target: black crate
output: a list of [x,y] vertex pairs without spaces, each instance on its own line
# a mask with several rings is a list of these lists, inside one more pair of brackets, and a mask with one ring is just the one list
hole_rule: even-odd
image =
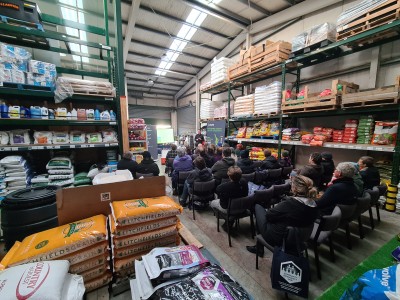
[[30,23],[38,24],[42,25],[41,22],[40,10],[37,4],[33,2],[20,0],[8,0],[6,1],[0,0],[0,15],[5,17]]

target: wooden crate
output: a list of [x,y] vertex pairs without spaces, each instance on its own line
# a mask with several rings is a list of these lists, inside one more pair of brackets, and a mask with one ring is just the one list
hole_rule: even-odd
[[[305,94],[304,99],[294,100],[290,100],[286,99],[286,93],[284,90],[282,97],[282,113],[295,113],[316,111],[331,110],[335,110],[340,106],[341,98],[343,95],[356,92],[359,88],[359,86],[353,83],[348,82],[341,80],[333,80],[331,86],[331,95],[324,96],[320,97],[319,94],[321,93],[310,93],[308,86],[305,86]],[[337,85],[342,85],[342,90],[338,90]]]
[[396,104],[399,102],[400,92],[400,76],[398,76],[395,81],[395,85],[375,89],[371,89],[360,91],[353,93],[349,93],[342,96],[342,100],[341,107],[344,108],[357,107],[380,106],[385,105]]
[[245,59],[241,61],[228,68],[228,76],[229,80],[232,80],[238,77],[248,74],[250,71],[249,59]]
[[391,22],[400,18],[400,0],[388,0],[383,4],[377,7],[372,9],[363,15],[357,18],[351,22],[339,28],[337,34],[337,41],[344,39],[363,32],[371,29]]
[[291,43],[279,41],[274,43],[267,41],[266,43],[255,47],[251,50],[250,63],[250,72],[260,69],[269,67],[288,59],[291,52]]

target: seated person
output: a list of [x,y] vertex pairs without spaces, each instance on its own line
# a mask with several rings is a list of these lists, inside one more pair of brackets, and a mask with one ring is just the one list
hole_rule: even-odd
[[206,160],[206,164],[208,168],[210,168],[214,165],[216,161],[214,155],[215,157],[215,153],[216,149],[215,145],[211,145],[211,146],[207,148],[208,162],[208,164]]
[[133,158],[133,154],[132,153],[128,151],[123,154],[122,158],[117,164],[117,170],[129,170],[132,174],[133,178],[135,178],[138,167],[138,163],[131,158]]
[[178,148],[177,153],[178,154],[175,158],[173,163],[172,184],[174,191],[174,195],[178,195],[177,187],[179,175],[179,172],[184,171],[189,171],[193,170],[193,166],[191,157],[190,156],[186,154],[186,147],[182,146]]
[[244,149],[243,150],[243,145],[239,143],[239,144],[236,145],[235,153],[236,157],[237,157],[239,158],[241,153]]
[[147,174],[151,173],[155,176],[158,176],[160,172],[158,165],[157,165],[151,157],[151,155],[149,151],[144,151],[143,154],[143,159],[139,165],[138,164],[137,173],[140,173]]
[[264,170],[271,169],[277,169],[281,168],[281,167],[276,158],[272,154],[270,150],[269,149],[265,149],[264,152],[265,160],[264,158],[263,163],[260,168]]
[[231,153],[232,153],[230,148],[223,148],[222,157],[222,159],[214,164],[211,169],[214,179],[216,179],[216,185],[220,184],[223,178],[228,178],[228,176],[227,172],[229,168],[235,165],[235,160],[231,157]]
[[[244,197],[248,195],[248,185],[246,181],[242,177],[242,172],[240,168],[236,166],[232,166],[228,168],[227,174],[230,180],[230,181],[219,185],[216,189],[216,192],[219,198],[219,199],[212,201],[210,205],[214,212],[217,208],[221,211],[227,212],[228,207],[229,203],[229,199],[238,198]],[[227,230],[227,224],[225,222],[222,226],[223,230]],[[229,221],[229,226],[233,226],[233,222]],[[230,148],[226,148],[225,150]]]
[[317,152],[315,152],[310,155],[309,160],[309,164],[305,166],[301,169],[299,170],[298,175],[302,175],[307,177],[311,179],[313,181],[314,187],[319,188],[321,181],[323,173],[323,169],[321,165],[322,159],[321,154]]
[[223,148],[221,147],[217,147],[214,157],[214,161],[216,162],[222,160],[222,154]]
[[180,201],[179,201],[182,206],[185,207],[187,206],[187,200],[189,193],[189,192],[193,187],[194,182],[205,182],[209,181],[213,179],[211,170],[208,168],[206,166],[205,160],[201,157],[197,157],[194,161],[193,163],[195,167],[195,168],[190,174],[186,180],[184,185],[183,190]]
[[379,186],[380,182],[380,175],[379,171],[374,165],[374,159],[368,156],[364,156],[359,159],[358,163],[361,177],[362,177],[364,184],[364,189],[373,189],[374,186]]
[[322,152],[321,154],[322,162],[321,160],[321,165],[323,169],[323,173],[321,178],[320,189],[325,189],[327,184],[331,181],[335,167],[333,159],[332,154],[328,152]]
[[355,169],[352,163],[347,162],[343,162],[338,164],[334,172],[334,177],[336,178],[331,186],[329,186],[322,196],[317,202],[317,206],[320,211],[321,215],[330,215],[337,204],[351,205],[356,203],[356,199],[358,192],[353,179],[355,173]]
[[291,167],[292,165],[291,159],[290,159],[289,155],[289,151],[285,150],[283,150],[281,155],[282,157],[279,161],[280,166],[283,167]]
[[175,158],[177,155],[177,146],[174,144],[171,145],[171,150],[168,151],[166,157],[166,171],[165,171],[167,174],[170,169],[172,172],[173,165],[169,163],[169,159],[175,159]]
[[[284,238],[287,235],[287,226],[298,227],[306,227],[312,225],[318,216],[318,211],[316,203],[314,200],[317,194],[317,190],[313,186],[312,180],[304,176],[298,175],[291,178],[292,183],[291,190],[293,196],[289,197],[286,197],[286,200],[279,203],[272,208],[266,210],[260,205],[256,203],[255,210],[256,222],[258,231],[266,242],[272,246],[281,246]],[[257,246],[246,246],[247,250],[252,253],[257,253]],[[263,248],[258,254],[259,256],[263,256],[264,250]]]
[[240,155],[240,159],[237,162],[237,166],[241,168],[242,172],[242,174],[249,174],[255,172],[254,163],[249,157],[249,150],[243,150]]

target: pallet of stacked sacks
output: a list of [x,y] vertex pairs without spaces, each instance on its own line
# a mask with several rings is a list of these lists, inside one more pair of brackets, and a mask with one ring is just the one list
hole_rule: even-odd
[[117,278],[121,278],[135,273],[134,266],[134,260],[147,253],[155,247],[180,245],[180,238],[178,232],[180,225],[179,220],[177,217],[182,211],[182,207],[170,198],[166,196],[147,198],[122,201],[115,201],[111,203],[112,216],[110,216],[111,224],[111,229],[114,273]]
[[200,110],[200,119],[203,120],[209,120],[214,118],[214,113],[215,109],[222,105],[222,102],[220,101],[214,101],[206,99],[201,101]]
[[30,184],[32,173],[31,169],[28,163],[22,156],[16,155],[13,155],[4,157],[0,161],[0,197],[6,196],[7,194],[20,189],[26,188],[26,186]]
[[254,94],[250,94],[245,96],[237,97],[234,106],[234,112],[231,117],[252,117],[254,112]]
[[282,95],[281,91],[282,89],[282,85],[280,81],[275,81],[268,85],[260,86],[255,88],[254,99],[254,115],[257,116],[267,115],[267,116],[279,114],[281,107],[281,101]]

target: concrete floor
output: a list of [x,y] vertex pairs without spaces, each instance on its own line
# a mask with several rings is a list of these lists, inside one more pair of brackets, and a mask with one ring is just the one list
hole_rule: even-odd
[[[215,258],[220,262],[221,266],[249,292],[255,300],[268,299],[285,299],[283,294],[271,288],[270,279],[270,268],[273,254],[266,250],[263,258],[259,260],[259,270],[255,270],[255,255],[247,252],[245,246],[254,244],[250,231],[250,223],[248,218],[241,221],[240,226],[236,233],[232,238],[232,247],[229,247],[227,235],[222,229],[218,234],[216,226],[216,219],[211,210],[196,212],[196,220],[192,220],[192,212],[186,208],[180,218],[182,222]],[[400,232],[400,215],[381,210],[381,222],[377,224],[374,231],[368,226],[364,226],[365,232],[365,237],[362,241],[358,235],[358,226],[355,222],[351,224],[353,250],[349,250],[346,246],[345,234],[343,230],[336,231],[334,235],[334,243],[336,260],[333,264],[329,259],[329,248],[325,245],[320,246],[320,258],[322,273],[322,280],[317,280],[313,251],[309,249],[309,258],[312,275],[312,281],[310,285],[309,299],[314,299],[381,246]],[[107,290],[103,289],[88,294],[87,299],[109,299]],[[129,291],[110,299],[121,300],[131,299],[131,295]],[[171,195],[171,189],[167,186],[167,193],[177,201],[177,197]],[[369,224],[366,214],[363,218],[364,224]],[[298,297],[289,296],[292,300]]]

